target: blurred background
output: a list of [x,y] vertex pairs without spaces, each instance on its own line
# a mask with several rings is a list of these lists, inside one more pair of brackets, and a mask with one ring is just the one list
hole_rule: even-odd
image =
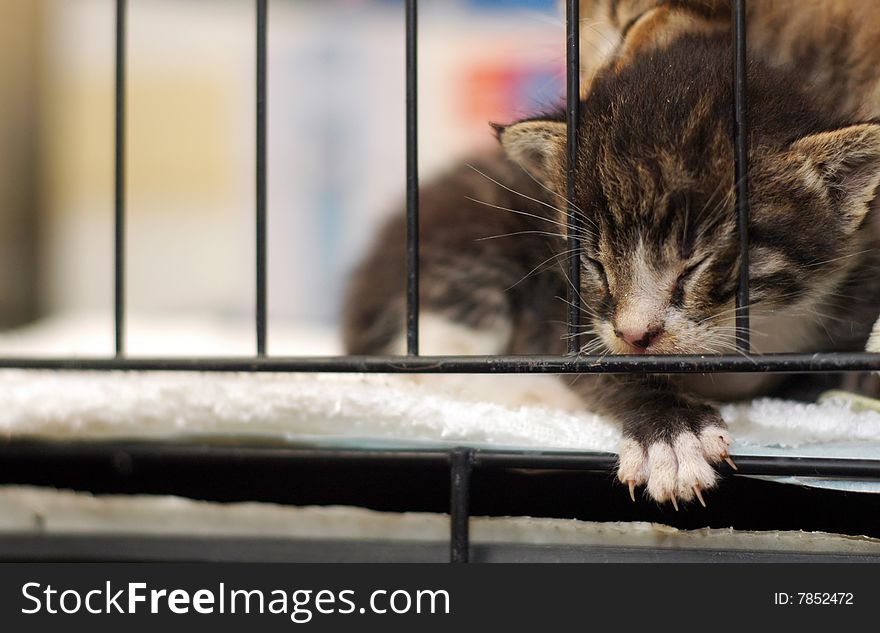
[[[150,326],[158,322],[181,323],[195,318],[251,326],[254,318],[255,13],[253,0],[130,0],[128,26],[127,305],[131,318],[127,334],[129,350],[155,353]],[[346,277],[383,217],[401,207],[404,190],[404,29],[402,0],[269,0],[268,168],[269,352],[308,353],[281,344],[285,328],[333,330],[337,320]],[[0,0],[0,326],[7,330],[31,323],[88,322],[93,332],[87,351],[111,353],[113,289],[114,0]],[[495,144],[488,121],[505,122],[557,103],[564,92],[564,25],[555,0],[423,0],[420,4],[419,77],[420,168],[423,182],[451,163]],[[221,335],[209,353],[252,353],[252,341],[226,346]]]

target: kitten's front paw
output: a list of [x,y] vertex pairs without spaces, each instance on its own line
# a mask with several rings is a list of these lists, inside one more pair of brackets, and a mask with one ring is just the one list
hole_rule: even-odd
[[719,478],[713,465],[725,459],[735,469],[729,455],[730,437],[723,420],[716,411],[682,409],[664,415],[671,416],[666,420],[653,420],[651,424],[642,423],[626,427],[621,445],[618,478],[629,487],[633,501],[635,487],[646,484],[647,494],[659,503],[670,501],[678,511],[678,500],[687,502],[696,498],[705,506],[701,492],[714,486]]

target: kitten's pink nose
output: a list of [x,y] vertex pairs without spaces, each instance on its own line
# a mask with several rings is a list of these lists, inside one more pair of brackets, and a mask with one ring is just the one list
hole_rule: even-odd
[[615,330],[615,334],[631,346],[640,350],[646,350],[657,341],[663,332],[662,328],[647,329],[643,328],[632,329],[626,328],[621,330]]

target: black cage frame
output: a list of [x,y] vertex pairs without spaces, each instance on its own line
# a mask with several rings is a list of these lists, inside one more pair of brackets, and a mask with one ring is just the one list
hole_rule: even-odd
[[[136,370],[169,371],[453,373],[651,373],[770,372],[783,373],[880,371],[880,353],[751,354],[749,346],[748,274],[749,222],[746,75],[746,0],[732,0],[734,51],[734,101],[735,199],[741,263],[736,301],[736,325],[743,334],[737,342],[740,355],[651,355],[600,357],[579,354],[580,297],[573,289],[579,286],[580,271],[577,258],[571,259],[569,296],[569,356],[423,356],[419,354],[419,254],[418,232],[419,210],[417,54],[418,0],[405,0],[406,96],[406,299],[406,356],[275,357],[266,354],[267,315],[266,198],[267,166],[267,44],[268,0],[254,0],[256,13],[256,205],[256,356],[241,357],[164,358],[128,357],[125,351],[125,283],[126,33],[128,0],[115,0],[115,170],[114,305],[115,355],[104,359],[13,357],[0,358],[0,368],[71,370]],[[198,464],[208,450],[217,458],[257,460],[314,460],[328,462],[447,464],[450,475],[450,561],[467,563],[469,555],[468,531],[470,475],[474,469],[512,468],[576,470],[607,474],[616,466],[616,456],[599,454],[523,452],[461,448],[446,450],[360,450],[196,447],[146,442],[138,450],[187,458]],[[880,479],[880,460],[741,456],[737,458],[739,475],[761,475]],[[577,153],[580,91],[579,0],[566,0],[567,169],[569,202],[573,197],[573,171]],[[579,217],[569,205],[569,221],[575,223],[568,233],[568,248],[580,249]],[[116,449],[112,443],[79,443],[68,450],[102,451],[111,456]],[[11,443],[2,450],[39,459],[31,445]]]

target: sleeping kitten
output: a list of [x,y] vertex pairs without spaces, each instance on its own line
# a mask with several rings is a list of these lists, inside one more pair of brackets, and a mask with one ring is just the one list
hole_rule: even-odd
[[[880,2],[868,0],[754,0],[746,4],[747,45],[750,54],[771,66],[784,68],[799,76],[817,94],[822,94],[828,107],[843,118],[857,120],[880,119],[880,16]],[[732,0],[580,0],[582,95],[587,93],[592,79],[602,67],[620,68],[634,56],[664,46],[684,34],[730,33],[732,29]],[[845,376],[845,387],[880,398],[880,382],[855,374]],[[874,212],[872,218],[875,232],[880,236],[880,212]],[[873,203],[880,206],[880,196]]]
[[[438,331],[458,333],[475,354],[565,354],[567,262],[576,255],[582,264],[583,354],[731,353],[735,351],[734,303],[738,266],[733,187],[731,48],[727,34],[685,34],[619,67],[603,69],[596,75],[581,108],[580,149],[573,203],[583,217],[584,251],[572,255],[565,244],[565,127],[563,111],[536,117],[499,129],[498,136],[508,158],[496,154],[457,168],[421,189],[420,248],[423,353],[434,353],[430,340]],[[835,113],[788,72],[752,62],[749,71],[751,225],[751,284],[753,347],[756,352],[862,349],[879,307],[858,297],[880,297],[874,237],[864,223],[880,177],[880,125],[847,120]],[[631,490],[642,485],[657,503],[697,500],[718,481],[714,464],[728,457],[729,437],[723,421],[707,396],[750,397],[775,387],[777,376],[615,376],[583,374],[571,379],[586,408],[618,419],[624,428],[618,476]],[[344,307],[345,341],[349,354],[403,353],[405,220],[400,213],[382,231],[366,259],[354,273]]]

